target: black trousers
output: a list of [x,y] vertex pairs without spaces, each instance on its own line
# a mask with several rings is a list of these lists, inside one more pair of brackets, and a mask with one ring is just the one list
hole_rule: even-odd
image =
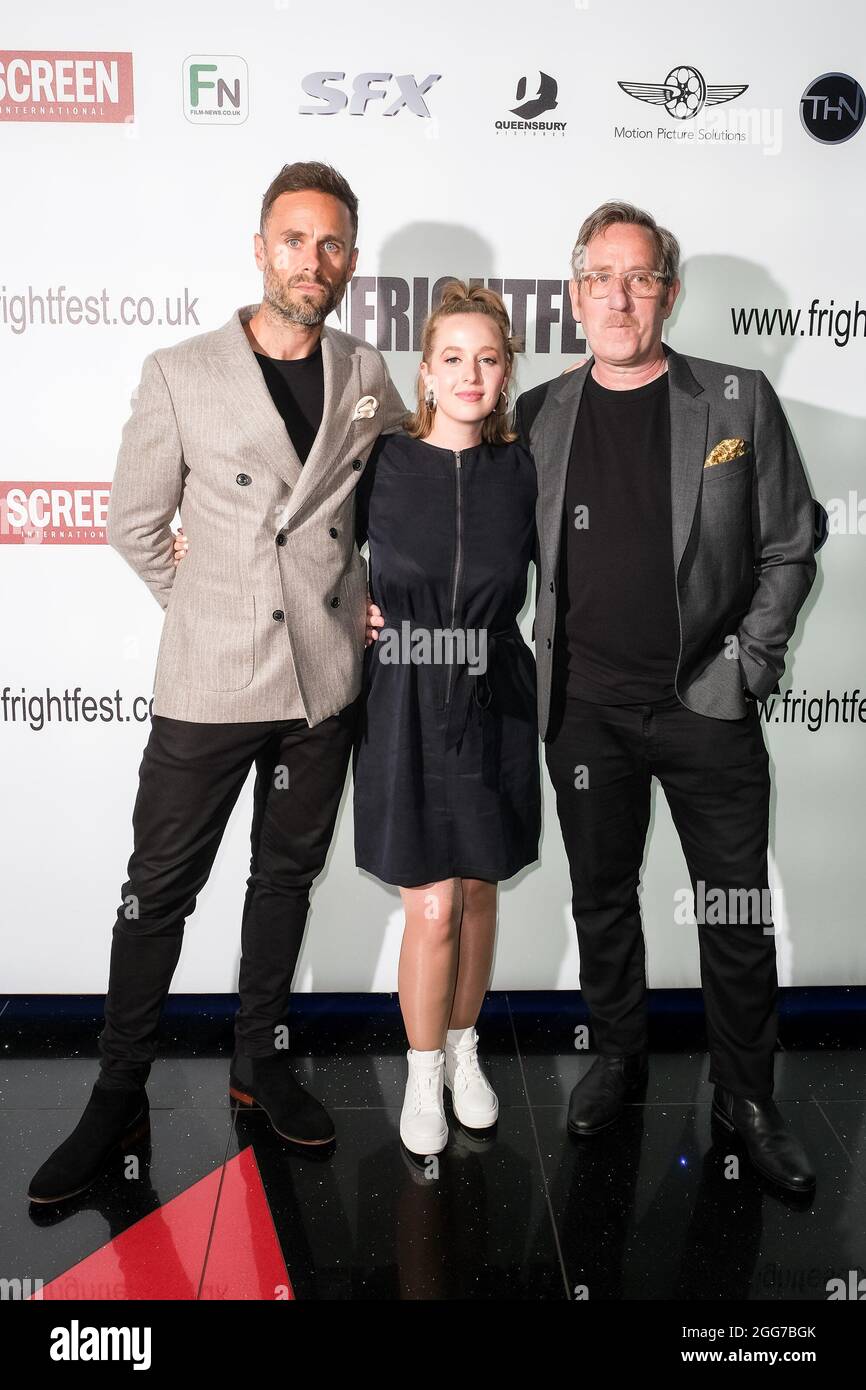
[[742,1096],[767,1097],[773,1092],[773,1054],[777,1033],[777,973],[767,871],[770,778],[767,753],[755,704],[741,721],[718,720],[696,714],[680,704],[623,706],[590,703],[560,695],[555,702],[544,748],[570,868],[573,913],[579,945],[581,990],[590,1012],[596,1050],[605,1054],[634,1053],[646,1047],[646,968],[638,889],[650,813],[651,778],[659,778],[684,852],[697,908],[700,964],[710,1056],[709,1079]]
[[239,981],[240,1007],[235,1020],[236,1049],[247,1056],[273,1055],[275,1029],[285,1016],[308,913],[310,887],[325,864],[346,777],[359,705],[359,700],[311,728],[303,719],[246,723],[199,723],[154,716],[139,772],[139,786],[133,813],[134,846],[113,931],[104,1029],[100,1035],[100,1085],[126,1087],[145,1083],[154,1057],[158,1025],[180,953],[184,925],[209,874],[230,815],[254,762],[256,769],[250,869],[242,919]]

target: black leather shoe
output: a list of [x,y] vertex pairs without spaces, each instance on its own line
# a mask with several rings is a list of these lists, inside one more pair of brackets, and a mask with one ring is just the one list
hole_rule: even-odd
[[614,1122],[620,1115],[627,1097],[636,1093],[645,1085],[648,1074],[648,1059],[645,1051],[637,1054],[612,1056],[600,1054],[586,1073],[571,1091],[567,1125],[569,1132],[582,1136],[595,1134]]
[[799,1140],[788,1128],[772,1097],[762,1098],[743,1098],[716,1084],[711,1114],[727,1132],[734,1132],[742,1139],[752,1164],[763,1176],[793,1192],[810,1193],[816,1188],[816,1177],[804,1148]]
[[111,1156],[146,1136],[150,1129],[148,1096],[143,1088],[128,1090],[110,1089],[95,1083],[89,1101],[75,1130],[51,1155],[32,1178],[28,1191],[29,1200],[38,1203],[58,1202],[79,1194],[94,1182]]
[[295,1143],[310,1145],[323,1145],[335,1140],[335,1129],[328,1113],[322,1104],[300,1086],[292,1072],[289,1057],[282,1051],[263,1058],[249,1058],[236,1053],[232,1060],[229,1083],[229,1096],[243,1107],[263,1109],[276,1133]]

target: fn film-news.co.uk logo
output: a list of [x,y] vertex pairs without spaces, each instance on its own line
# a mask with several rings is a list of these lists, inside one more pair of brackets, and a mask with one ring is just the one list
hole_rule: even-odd
[[182,82],[183,110],[185,118],[193,124],[237,125],[246,121],[249,111],[249,82],[247,64],[239,55],[209,55],[199,54],[187,57],[183,64]]

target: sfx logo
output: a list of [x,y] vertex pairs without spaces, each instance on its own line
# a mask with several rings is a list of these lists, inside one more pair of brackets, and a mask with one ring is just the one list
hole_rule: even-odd
[[[563,121],[543,121],[536,118],[557,107],[558,85],[555,78],[539,70],[536,81],[530,89],[526,75],[519,79],[515,95],[518,105],[510,109],[512,114],[519,119],[512,121],[497,120],[494,127],[497,131],[563,135],[567,123]],[[534,89],[535,93],[527,99],[527,92]]]
[[617,85],[624,91],[636,99],[654,105],[663,106],[672,119],[681,120],[694,118],[705,106],[710,107],[733,100],[747,90],[749,84],[708,85],[700,72],[692,66],[681,65],[670,71],[663,83],[651,83],[619,81]]
[[368,103],[384,100],[388,97],[387,84],[395,81],[400,93],[381,114],[386,117],[395,116],[405,108],[418,117],[429,119],[431,114],[423,98],[433,85],[441,79],[441,74],[429,74],[419,83],[412,74],[393,75],[387,72],[368,72],[357,75],[353,80],[351,101],[340,88],[327,84],[344,82],[346,75],[341,71],[311,73],[304,77],[301,84],[305,93],[321,104],[298,106],[299,113],[307,115],[334,115],[348,107],[350,115],[364,116]]

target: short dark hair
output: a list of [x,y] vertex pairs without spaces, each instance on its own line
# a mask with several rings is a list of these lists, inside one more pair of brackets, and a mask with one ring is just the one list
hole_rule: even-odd
[[342,201],[349,211],[352,225],[352,246],[357,239],[358,221],[358,200],[344,177],[334,167],[315,161],[285,164],[264,193],[260,219],[260,233],[264,237],[266,224],[274,201],[282,194],[287,192],[316,191],[330,195]]

